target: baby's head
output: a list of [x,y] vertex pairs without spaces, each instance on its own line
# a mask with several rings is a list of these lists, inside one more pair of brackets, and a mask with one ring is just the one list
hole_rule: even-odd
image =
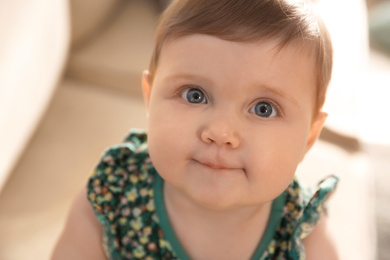
[[326,116],[322,111],[326,89],[330,79],[332,60],[332,50],[329,36],[321,21],[304,5],[295,1],[279,0],[175,0],[164,13],[157,30],[156,43],[149,71],[144,73],[143,84],[144,95],[149,114],[148,142],[150,156],[154,166],[165,181],[167,192],[181,196],[206,207],[217,209],[223,209],[262,204],[271,201],[285,190],[295,174],[296,168],[319,135]]
[[204,34],[214,36],[225,40],[237,42],[256,42],[275,41],[279,50],[290,44],[298,45],[315,55],[315,65],[316,81],[315,104],[313,117],[317,115],[324,103],[327,89],[331,77],[333,52],[329,34],[321,19],[315,13],[305,0],[245,0],[241,1],[229,0],[174,0],[162,15],[156,34],[155,48],[150,62],[149,73],[152,82],[158,67],[160,55],[164,44],[177,38],[194,34]]

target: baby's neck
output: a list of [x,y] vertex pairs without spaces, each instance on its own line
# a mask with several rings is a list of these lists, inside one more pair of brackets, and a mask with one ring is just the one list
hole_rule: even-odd
[[167,212],[175,232],[186,252],[190,255],[191,259],[250,259],[253,253],[256,249],[261,239],[266,228],[271,210],[271,202],[260,206],[226,210],[214,210],[202,207],[177,194],[177,190],[165,184],[164,195]]

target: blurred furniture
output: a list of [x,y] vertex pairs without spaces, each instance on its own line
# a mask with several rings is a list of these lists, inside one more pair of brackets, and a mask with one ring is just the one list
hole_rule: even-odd
[[390,53],[390,15],[389,17],[390,9],[390,1],[383,1],[374,6],[370,11],[369,16],[369,25],[370,33],[372,37],[374,44],[378,45],[378,47],[385,49]]
[[66,60],[70,37],[69,30],[68,4],[67,0],[51,1],[24,0],[0,1],[0,192],[11,172],[36,129],[47,107],[62,73]]
[[[87,19],[94,13],[88,13],[88,9],[92,4],[96,6],[95,0],[88,0],[86,1],[72,1],[74,13],[72,18],[73,24],[73,28],[90,28],[90,30],[75,29],[74,32],[75,37],[72,54],[70,56],[66,76],[75,79],[113,90],[117,90],[128,95],[132,94],[141,95],[140,80],[140,76],[143,70],[148,67],[150,57],[153,47],[154,33],[159,7],[155,1],[148,0],[144,1],[134,1],[110,0],[110,8],[106,8],[107,0],[99,0],[105,7],[97,8],[99,10],[111,10],[111,13],[109,13],[99,19]],[[96,20],[93,25],[89,22]],[[96,25],[101,25],[95,29]]]
[[[137,0],[70,0],[72,32],[71,47],[66,67],[58,65],[58,70],[65,69],[65,75],[60,82],[45,116],[0,196],[0,259],[47,259],[64,223],[68,209],[75,195],[85,183],[93,167],[106,147],[119,142],[130,127],[147,127],[141,93],[141,73],[148,65],[153,45],[154,30],[159,12],[167,1]],[[327,126],[330,131],[325,131],[320,141],[314,146],[298,169],[298,175],[313,188],[316,182],[330,174],[337,174],[341,179],[337,192],[330,202],[330,224],[342,259],[366,260],[375,258],[375,224],[373,216],[373,188],[370,159],[360,148],[353,128],[354,120],[354,98],[350,96],[350,89],[344,87],[350,83],[354,86],[362,84],[359,78],[366,67],[368,48],[365,20],[366,14],[363,0],[346,0],[342,2],[334,0],[318,0],[319,8],[329,27],[335,43],[335,70],[329,93],[329,99],[326,107],[330,114]],[[53,71],[51,75],[40,72],[39,76],[58,77]],[[346,20],[344,10],[350,10]],[[51,90],[57,85],[52,80]],[[67,47],[67,38],[61,41]],[[53,21],[62,18],[57,14]],[[65,4],[61,12],[67,12]],[[35,129],[26,126],[31,133]]]
[[[337,175],[340,179],[337,191],[329,203],[329,223],[339,250],[341,259],[375,259],[376,247],[374,185],[374,168],[370,158],[360,145],[358,140],[363,134],[364,121],[361,117],[362,108],[358,102],[359,98],[366,90],[367,74],[369,51],[366,3],[362,0],[347,0],[343,1],[329,0],[318,0],[318,10],[325,22],[330,32],[334,48],[334,65],[331,83],[328,92],[327,101],[324,108],[329,114],[324,130],[319,141],[308,154],[298,169],[298,175],[313,187],[318,180],[318,177],[333,174]],[[348,12],[348,19],[345,19],[345,12]]]

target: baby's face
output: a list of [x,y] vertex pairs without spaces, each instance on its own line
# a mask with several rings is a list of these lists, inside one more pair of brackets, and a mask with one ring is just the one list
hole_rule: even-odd
[[166,182],[166,187],[178,191],[187,198],[203,206],[218,209],[224,209],[255,205],[268,202],[281,194],[291,181],[297,167],[322,127],[322,121],[315,127],[311,127],[315,92],[314,58],[306,53],[291,45],[275,55],[275,44],[271,42],[261,43],[241,43],[226,41],[211,36],[201,35],[190,35],[166,43],[163,47],[153,85],[149,85],[146,77],[144,81],[144,92],[149,114],[149,132],[148,139],[150,156],[156,169]]

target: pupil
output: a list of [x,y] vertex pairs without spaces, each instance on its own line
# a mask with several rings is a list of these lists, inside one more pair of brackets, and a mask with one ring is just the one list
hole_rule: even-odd
[[270,117],[272,115],[273,109],[271,105],[269,103],[265,102],[258,102],[255,107],[255,111],[258,116],[265,117]]
[[197,89],[191,89],[187,92],[187,96],[186,98],[189,102],[194,103],[201,103],[203,102],[205,98],[204,95],[201,90]]
[[266,106],[262,106],[260,109],[260,112],[263,113],[267,113],[267,107]]

